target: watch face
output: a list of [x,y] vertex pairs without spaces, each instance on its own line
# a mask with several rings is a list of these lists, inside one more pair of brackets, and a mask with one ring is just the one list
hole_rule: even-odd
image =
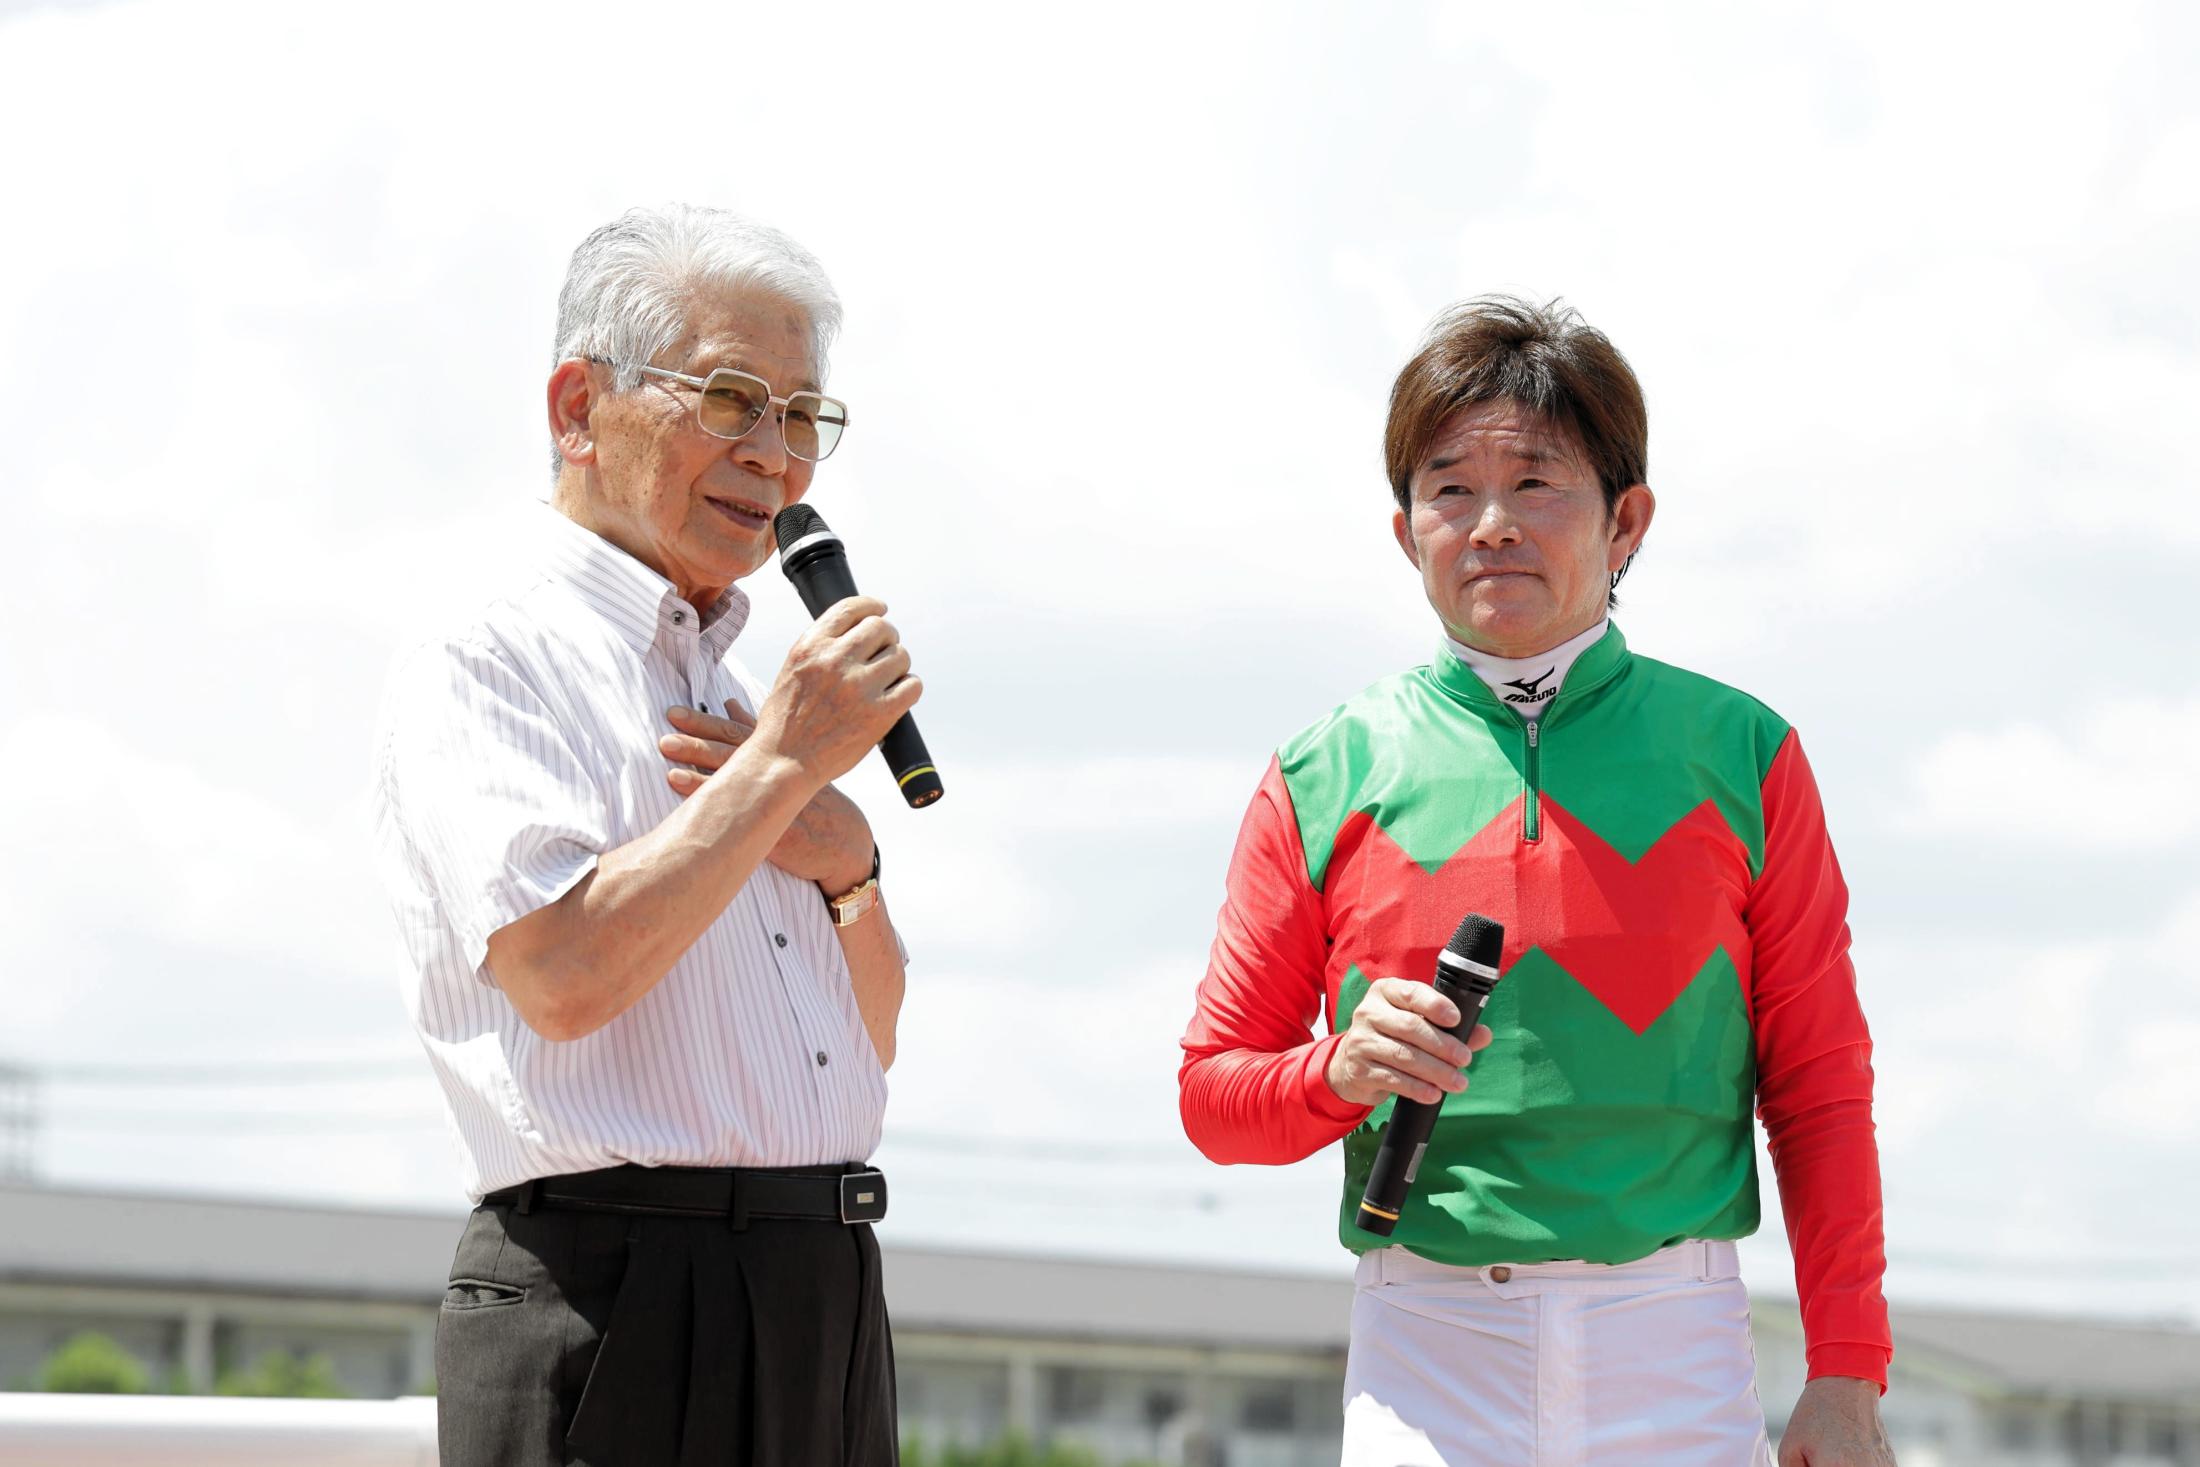
[[868,912],[875,903],[877,890],[877,882],[875,876],[850,893],[828,904],[832,910],[836,925],[844,926],[852,924]]

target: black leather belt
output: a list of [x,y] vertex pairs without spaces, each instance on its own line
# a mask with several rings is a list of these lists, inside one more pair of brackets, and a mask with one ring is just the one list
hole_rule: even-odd
[[738,1230],[753,1217],[863,1223],[882,1220],[888,1207],[884,1173],[868,1167],[835,1165],[766,1169],[720,1169],[626,1165],[614,1168],[542,1178],[483,1196],[483,1206],[509,1206],[523,1216],[539,1208],[654,1215],[725,1218]]

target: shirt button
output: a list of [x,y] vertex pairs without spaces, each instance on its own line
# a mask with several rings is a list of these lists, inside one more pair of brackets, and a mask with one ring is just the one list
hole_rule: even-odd
[[1491,1281],[1501,1284],[1509,1282],[1512,1276],[1512,1271],[1508,1266],[1498,1265],[1491,1268],[1489,1274]]
[[827,1066],[828,1058],[826,1051],[821,1050],[816,1053],[815,1058],[817,1064],[821,1067]]
[[788,940],[783,933],[775,933],[773,939],[777,947],[782,949],[786,948],[788,944]]
[[675,625],[684,625],[685,619],[685,612],[676,610],[672,614],[671,619]]

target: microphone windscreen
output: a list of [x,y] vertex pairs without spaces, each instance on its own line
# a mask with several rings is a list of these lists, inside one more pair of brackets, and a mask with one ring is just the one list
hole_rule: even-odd
[[1505,931],[1502,925],[1479,914],[1469,914],[1460,923],[1446,946],[1448,952],[1469,962],[1492,969],[1500,967]]
[[782,549],[810,535],[828,531],[828,527],[820,514],[808,505],[795,503],[779,511],[773,521],[776,544]]

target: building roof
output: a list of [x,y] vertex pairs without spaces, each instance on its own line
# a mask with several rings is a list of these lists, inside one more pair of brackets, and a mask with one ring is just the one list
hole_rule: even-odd
[[[0,1184],[0,1282],[36,1282],[434,1303],[439,1300],[465,1214],[460,1212],[384,1211]],[[965,1252],[898,1245],[884,1240],[889,1310],[900,1328],[1341,1352],[1350,1285],[1344,1277]]]
[[[30,1282],[432,1303],[439,1298],[463,1217],[459,1212],[389,1211],[0,1184],[0,1282]],[[1351,1283],[1344,1275],[1226,1269],[1178,1264],[971,1252],[899,1245],[884,1242],[889,1309],[901,1329],[1338,1353],[1346,1346]],[[2200,1331],[2193,1327],[1900,1306],[1893,1313],[1898,1353],[1938,1361],[2010,1395],[2155,1400],[2200,1398]],[[1773,1306],[1792,1318],[1793,1302]]]
[[2200,1331],[2188,1325],[2156,1324],[1979,1311],[1904,1308],[1892,1311],[1897,1349],[1924,1352],[1989,1376],[2004,1393],[2017,1396],[2193,1402],[2200,1399]]
[[458,1214],[375,1210],[0,1184],[0,1280],[429,1302],[439,1299],[460,1228]]
[[946,1331],[1153,1341],[1202,1346],[1232,1346],[1344,1354],[1352,1287],[1350,1276],[1240,1270],[1191,1265],[1027,1255],[987,1254],[888,1245],[886,1282],[890,1312],[897,1326]]

